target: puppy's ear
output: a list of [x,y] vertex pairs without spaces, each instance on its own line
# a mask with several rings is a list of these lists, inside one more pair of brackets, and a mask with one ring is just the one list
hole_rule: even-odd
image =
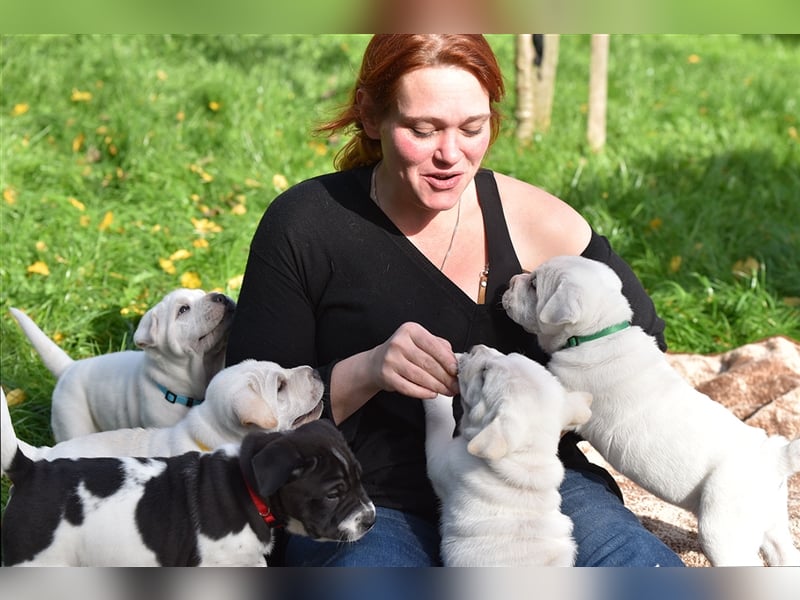
[[572,429],[587,422],[590,418],[592,413],[590,407],[592,400],[592,396],[590,393],[581,391],[566,392],[565,405],[565,429]]
[[158,320],[152,309],[144,314],[140,321],[134,334],[133,342],[136,346],[143,349],[148,347],[152,347],[156,345],[157,335],[159,325]]
[[243,426],[254,426],[266,431],[274,430],[278,425],[278,420],[269,403],[258,391],[253,385],[249,384],[241,387],[242,391],[236,395],[234,399],[233,408],[235,413]]
[[507,440],[499,416],[494,419],[483,429],[471,439],[467,446],[468,452],[474,456],[488,460],[497,460],[505,456],[509,450]]
[[539,317],[540,321],[546,324],[554,325],[577,322],[581,314],[580,295],[568,284],[562,280],[549,298],[543,299],[542,305],[539,311]]
[[278,489],[301,473],[304,466],[304,460],[293,444],[286,435],[274,434],[278,436],[268,443],[252,457],[251,462],[256,490],[261,497],[265,499],[275,493]]

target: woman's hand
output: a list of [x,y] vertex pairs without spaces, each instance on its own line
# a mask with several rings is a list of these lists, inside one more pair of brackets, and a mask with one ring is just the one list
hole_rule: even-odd
[[372,349],[339,361],[333,368],[330,387],[332,417],[337,424],[344,421],[380,391],[393,391],[413,398],[426,399],[433,398],[438,394],[453,396],[458,393],[457,370],[457,360],[448,341],[432,334],[419,324],[410,322],[402,324],[387,341]]
[[457,360],[448,341],[432,334],[419,324],[412,322],[407,322],[400,326],[390,338],[371,352],[370,359],[370,370],[375,386],[382,390],[397,392],[410,397],[423,399],[432,398],[439,394],[452,396],[458,394],[457,369]]

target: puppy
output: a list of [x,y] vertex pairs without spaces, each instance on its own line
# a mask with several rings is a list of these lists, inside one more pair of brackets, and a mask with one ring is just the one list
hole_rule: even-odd
[[528,331],[536,334],[541,347],[553,357],[548,367],[568,389],[589,391],[594,397],[591,420],[576,430],[619,471],[662,499],[696,513],[700,542],[712,565],[763,565],[759,551],[769,565],[800,565],[800,552],[794,547],[788,526],[786,477],[800,469],[800,439],[790,442],[781,436],[768,437],[763,430],[745,425],[724,407],[691,387],[670,365],[652,338],[639,327],[628,325],[633,313],[621,290],[621,281],[609,266],[583,258],[563,256],[551,259],[531,273],[514,276],[502,302],[510,317]]
[[14,485],[1,526],[4,565],[44,566],[264,566],[274,543],[271,528],[284,526],[288,532],[321,540],[356,541],[374,525],[375,509],[360,483],[360,467],[340,432],[328,421],[313,421],[287,433],[250,433],[240,446],[230,444],[212,453],[191,452],[170,458],[91,458],[32,461],[20,449],[8,463],[4,454],[2,466]]
[[[324,386],[317,372],[307,365],[285,370],[274,362],[247,360],[226,368],[217,373],[208,386],[206,402],[190,410],[183,419],[171,427],[157,428],[131,428],[93,433],[63,441],[51,447],[35,447],[16,439],[10,417],[3,419],[1,426],[3,462],[18,445],[31,460],[54,460],[60,458],[103,457],[166,457],[199,450],[211,450],[225,444],[238,443],[251,431],[285,431],[319,418],[323,410],[322,397]],[[4,417],[9,410],[4,406]]]
[[179,289],[170,293],[144,314],[134,334],[134,344],[143,351],[121,351],[75,361],[41,331],[29,317],[15,308],[10,309],[16,319],[47,367],[57,379],[52,398],[51,425],[56,442],[99,431],[135,427],[167,427],[179,421],[191,407],[204,401],[206,387],[213,376],[223,367],[227,341],[236,303],[226,295],[190,289]]
[[558,489],[564,475],[564,469],[556,454],[561,431],[586,422],[591,414],[589,394],[578,392],[567,393],[556,379],[541,365],[519,354],[506,355],[485,346],[475,346],[471,351],[459,357],[459,381],[463,414],[460,424],[460,435],[453,439],[454,423],[451,398],[443,396],[424,401],[426,416],[426,450],[428,475],[442,504],[440,528],[442,561],[447,566],[570,566],[574,564],[576,546],[572,537],[572,521],[559,511],[561,499]]

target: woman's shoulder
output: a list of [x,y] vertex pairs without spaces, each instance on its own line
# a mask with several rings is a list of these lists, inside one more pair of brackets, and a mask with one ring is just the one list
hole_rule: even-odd
[[267,211],[275,218],[280,216],[289,218],[302,216],[311,213],[317,213],[331,207],[339,206],[352,198],[364,193],[364,175],[359,168],[322,174],[300,181],[278,195],[270,204]]
[[511,236],[523,267],[531,269],[547,258],[560,254],[580,254],[587,246],[591,237],[591,227],[581,214],[566,202],[546,191],[527,182],[499,173],[494,173],[499,193]]

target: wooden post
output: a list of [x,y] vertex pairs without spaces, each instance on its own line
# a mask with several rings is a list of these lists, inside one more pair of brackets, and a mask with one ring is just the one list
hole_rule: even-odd
[[538,72],[534,78],[533,88],[534,100],[534,127],[536,131],[546,132],[550,127],[556,76],[560,38],[559,34],[545,34],[544,39],[542,64],[538,67]]
[[516,85],[517,99],[515,115],[517,120],[516,137],[523,142],[529,142],[532,137],[533,131],[534,107],[532,80],[534,50],[532,40],[532,34],[517,34],[516,39]]
[[609,43],[609,34],[592,34],[591,39],[591,48],[587,134],[587,138],[591,150],[596,152],[604,147],[606,140],[607,83]]

